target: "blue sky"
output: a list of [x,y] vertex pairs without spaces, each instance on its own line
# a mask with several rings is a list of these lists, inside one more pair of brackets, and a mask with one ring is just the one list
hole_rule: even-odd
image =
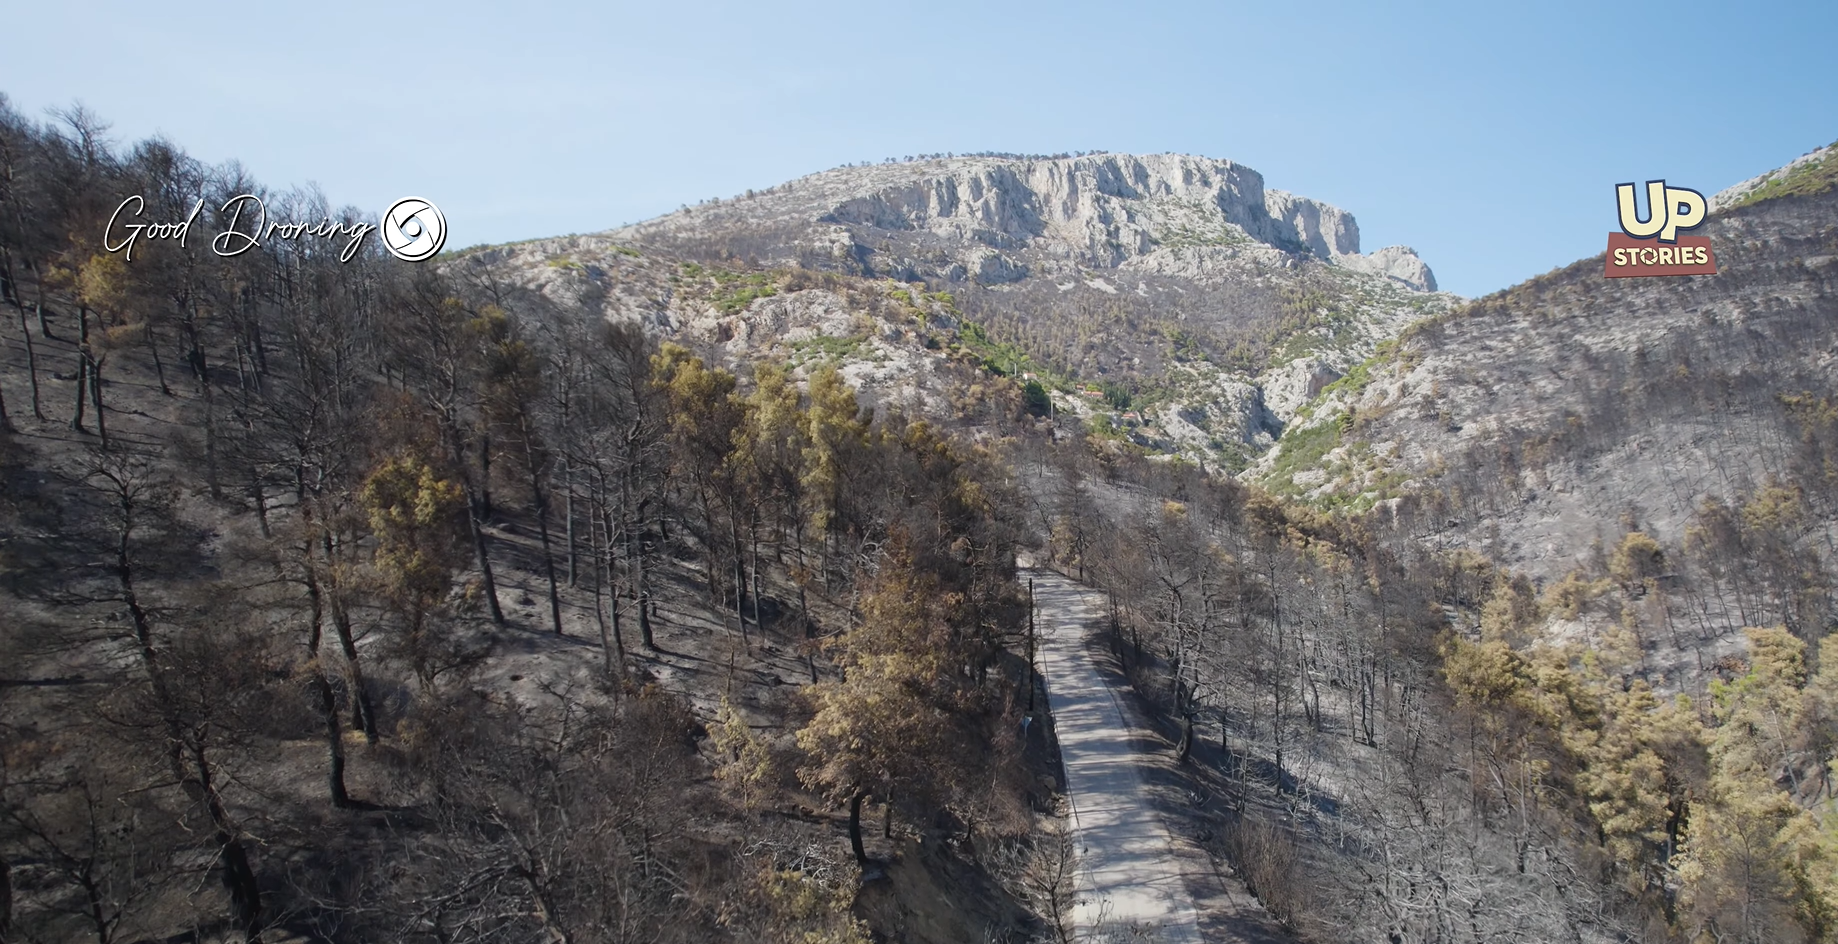
[[1261,170],[1269,185],[1333,203],[1358,216],[1366,251],[1397,242],[1417,247],[1448,290],[1477,296],[1600,251],[1615,220],[1612,184],[1659,177],[1709,193],[1838,139],[1838,4],[1538,3],[1436,5],[1132,3],[387,3],[49,3],[9,5],[0,88],[27,115],[79,100],[108,120],[123,143],[160,132],[207,162],[237,158],[270,187],[317,182],[333,202],[377,210],[408,193],[432,199],[448,216],[451,247],[602,229],[845,163],[928,152],[1177,151],[1231,159]]

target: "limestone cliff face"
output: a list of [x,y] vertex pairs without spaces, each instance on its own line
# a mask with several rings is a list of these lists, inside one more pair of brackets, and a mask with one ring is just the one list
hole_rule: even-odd
[[1211,222],[1229,224],[1256,240],[1278,246],[1305,248],[1324,261],[1358,253],[1358,225],[1340,209],[1279,191],[1266,191],[1258,172],[1231,162],[1173,155],[1109,156],[1032,162],[946,161],[928,177],[844,201],[818,219],[898,231],[926,231],[945,238],[1002,249],[1038,248],[1046,253],[1113,267],[1132,257],[1153,252],[1173,211],[1184,208]]
[[[1278,190],[1271,190],[1265,195],[1264,208],[1269,223],[1264,229],[1263,241],[1279,244],[1299,242],[1320,258],[1331,262],[1358,255],[1360,243],[1357,223],[1351,215],[1333,206]],[[1253,233],[1257,232],[1254,219],[1246,228]]]
[[750,197],[686,210],[608,234],[617,238],[640,240],[724,233],[780,231],[794,237],[777,248],[788,257],[795,248],[817,248],[837,258],[885,251],[876,237],[890,237],[925,250],[921,275],[999,284],[1030,276],[1062,274],[1075,266],[1116,268],[1138,258],[1190,245],[1231,245],[1296,254],[1392,279],[1417,290],[1434,291],[1434,276],[1410,248],[1393,246],[1362,257],[1357,220],[1340,208],[1266,186],[1259,172],[1231,161],[1184,155],[1104,155],[1058,159],[952,158],[834,169]]

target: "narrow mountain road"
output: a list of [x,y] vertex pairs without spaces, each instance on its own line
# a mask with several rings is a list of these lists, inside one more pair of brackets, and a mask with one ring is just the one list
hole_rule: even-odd
[[1158,944],[1203,944],[1192,894],[1183,873],[1186,868],[1153,804],[1138,764],[1143,761],[1123,704],[1095,666],[1085,640],[1103,619],[1103,596],[1051,571],[1035,569],[1021,575],[1034,581],[1040,669],[1044,677],[1072,805],[1072,823],[1081,859],[1079,899],[1074,918],[1081,932],[1123,930],[1138,926],[1159,927]]

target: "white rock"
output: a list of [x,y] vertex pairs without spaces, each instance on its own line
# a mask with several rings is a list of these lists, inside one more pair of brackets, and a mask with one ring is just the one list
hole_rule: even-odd
[[1350,255],[1337,258],[1337,264],[1353,270],[1391,278],[1414,290],[1432,292],[1437,290],[1436,281],[1430,269],[1411,248],[1403,246],[1393,246],[1380,249],[1368,255]]

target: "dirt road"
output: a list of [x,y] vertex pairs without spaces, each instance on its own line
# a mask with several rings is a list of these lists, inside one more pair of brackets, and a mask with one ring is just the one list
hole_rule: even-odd
[[1034,579],[1039,639],[1038,661],[1046,686],[1073,807],[1072,818],[1082,860],[1080,898],[1074,917],[1083,933],[1157,926],[1161,944],[1202,944],[1195,908],[1169,834],[1153,806],[1139,767],[1140,759],[1126,711],[1091,659],[1085,639],[1103,616],[1103,596],[1049,571],[1029,570],[1022,577]]

